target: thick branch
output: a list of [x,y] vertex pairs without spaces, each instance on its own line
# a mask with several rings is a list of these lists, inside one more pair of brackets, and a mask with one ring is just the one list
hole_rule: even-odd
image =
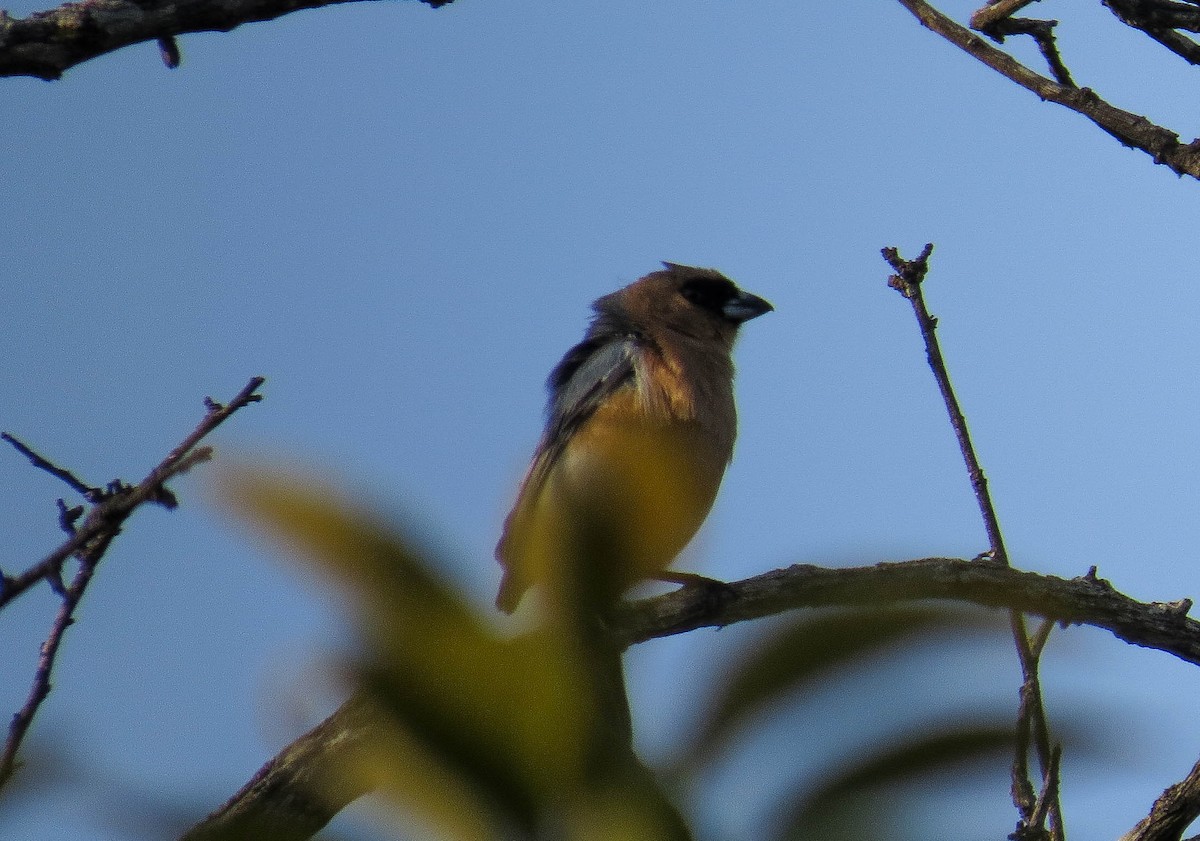
[[[349,803],[366,793],[363,775],[331,774],[331,770],[345,766],[355,752],[362,747],[374,732],[368,707],[352,698],[320,724],[292,743],[262,767],[244,787],[207,818],[183,836],[181,841],[217,841],[235,838],[253,838],[262,841],[300,841],[312,837]],[[330,786],[336,780],[341,786]]]
[[1198,762],[1184,780],[1166,789],[1155,803],[1149,815],[1122,837],[1119,841],[1179,841],[1183,833],[1200,814],[1200,762]]
[[[626,646],[707,626],[718,627],[805,607],[876,606],[911,600],[949,599],[1037,614],[1060,621],[1104,628],[1132,644],[1161,650],[1200,665],[1200,623],[1185,616],[1191,601],[1168,604],[1138,603],[1091,574],[1070,580],[1012,569],[998,564],[943,558],[929,558],[845,569],[798,565],[729,584],[728,598],[714,599],[701,588],[690,588],[624,605],[612,621],[619,643]],[[285,834],[272,837],[293,841],[311,837],[335,814],[364,792],[352,788],[322,792],[323,799],[314,800],[313,781],[327,777],[353,748],[370,736],[370,720],[353,700],[267,763],[237,795],[184,837],[184,841],[200,841],[246,825],[263,826],[281,820]]]
[[975,12],[970,19],[971,28],[981,31],[985,31],[1000,21],[1009,18],[1014,14],[1037,0],[993,0]]
[[1163,651],[1200,666],[1200,622],[1187,617],[1190,599],[1168,604],[1138,602],[1116,591],[1109,583],[1092,575],[1068,579],[1017,570],[992,563],[943,558],[931,558],[863,567],[832,569],[801,564],[729,584],[733,596],[726,604],[716,605],[702,593],[688,589],[629,604],[616,622],[621,641],[632,644],[704,627],[721,627],[802,607],[877,606],[922,599],[949,599],[1043,616],[1069,624],[1081,624],[1106,629],[1127,643]]
[[1185,144],[1180,142],[1177,134],[1152,123],[1144,117],[1118,108],[1106,102],[1090,89],[1067,86],[1035,73],[1002,51],[993,47],[982,38],[944,15],[922,0],[899,0],[922,24],[996,71],[1045,100],[1057,103],[1086,117],[1126,146],[1143,150],[1157,163],[1165,165],[1178,174],[1200,178],[1200,140]]
[[[49,80],[58,79],[69,68],[90,59],[136,43],[151,41],[172,45],[174,36],[201,31],[229,31],[245,23],[270,20],[295,11],[346,2],[351,0],[82,0],[22,18],[13,18],[0,10],[0,76],[32,76]],[[435,9],[453,0],[421,0]],[[163,54],[169,66],[179,58],[168,49]]]
[[1193,65],[1200,65],[1200,45],[1191,39],[1173,30],[1145,29],[1144,31],[1148,36]]
[[[1167,26],[1156,15],[1143,13],[1147,11],[1146,4],[1137,0],[1102,0],[1120,21],[1133,28],[1140,30],[1154,40],[1194,65],[1200,64],[1200,47],[1195,41]],[[1200,15],[1200,10],[1191,7],[1192,15]],[[1196,31],[1194,26],[1188,28]]]
[[1193,32],[1200,32],[1200,9],[1193,5],[1169,0],[1105,0],[1105,4],[1124,22],[1133,27],[1145,30],[1164,29],[1181,29]]

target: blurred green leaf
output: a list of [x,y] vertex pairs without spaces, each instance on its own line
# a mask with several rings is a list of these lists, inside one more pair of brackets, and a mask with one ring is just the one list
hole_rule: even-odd
[[876,652],[950,632],[991,633],[1004,627],[992,613],[936,606],[844,611],[824,616],[806,617],[791,623],[752,650],[719,689],[706,720],[699,729],[682,766],[694,766],[708,759],[727,741],[733,732],[784,696],[827,675],[833,669],[862,659]]
[[430,573],[421,553],[392,526],[364,510],[362,506],[311,476],[263,468],[224,469],[223,500],[232,512],[260,528],[300,556],[314,563],[322,574],[336,578],[370,609],[404,607],[407,612],[424,612],[452,621],[469,621],[469,610],[452,590]]
[[636,762],[626,765],[601,784],[591,787],[584,796],[574,800],[566,815],[564,836],[575,841],[690,841],[691,836],[679,812],[666,796],[648,769]]
[[401,802],[444,837],[475,839],[532,837],[560,824],[569,838],[669,840],[689,838],[680,816],[632,753],[619,649],[604,633],[588,599],[550,598],[559,609],[542,611],[540,622],[518,637],[503,637],[451,588],[429,572],[430,566],[406,534],[310,479],[259,470],[239,472],[228,484],[227,498],[237,511],[312,562],[318,571],[341,582],[351,595],[364,650],[351,671],[365,700],[375,709],[380,732],[339,771],[379,788]]
[[238,511],[343,583],[353,595],[365,651],[358,674],[366,691],[393,724],[393,732],[381,734],[380,750],[367,760],[365,770],[394,792],[407,791],[426,815],[456,837],[485,837],[488,831],[482,815],[495,808],[513,826],[531,831],[539,805],[577,784],[583,774],[594,710],[577,654],[563,635],[541,629],[515,639],[500,638],[453,590],[430,574],[429,567],[406,537],[315,482],[298,477],[259,471],[239,473],[229,485],[229,497]]
[[862,757],[853,765],[815,790],[808,789],[782,800],[784,818],[778,838],[782,841],[816,841],[820,839],[842,839],[895,838],[899,833],[894,811],[880,795],[885,788],[968,763],[994,761],[1005,765],[1015,746],[1015,734],[1013,724],[978,720],[946,727],[932,727],[885,748],[876,754]]

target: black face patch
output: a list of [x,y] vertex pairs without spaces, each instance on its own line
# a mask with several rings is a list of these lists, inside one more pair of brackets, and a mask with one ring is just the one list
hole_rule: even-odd
[[725,278],[706,275],[689,278],[681,284],[679,292],[687,300],[695,306],[718,316],[724,316],[723,309],[728,302],[739,296],[740,292],[733,282]]

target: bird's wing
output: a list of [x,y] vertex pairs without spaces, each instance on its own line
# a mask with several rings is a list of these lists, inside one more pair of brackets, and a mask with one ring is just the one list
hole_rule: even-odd
[[546,475],[556,463],[570,440],[586,420],[613,394],[633,385],[635,377],[635,357],[639,350],[637,336],[626,335],[585,341],[571,349],[551,374],[548,383],[551,390],[546,427],[522,489],[522,495],[537,489]]
[[578,430],[603,402],[617,392],[634,386],[635,380],[635,361],[640,339],[633,334],[590,338],[571,349],[551,373],[548,384],[551,391],[547,424],[496,549],[496,557],[507,572],[498,602],[504,610],[511,611],[527,585],[518,569],[521,560],[513,555],[512,541],[527,511],[537,498],[547,477]]
[[[529,584],[530,572],[519,557],[510,557],[508,544],[526,506],[535,505],[548,477],[577,433],[605,402],[618,393],[636,387],[641,338],[635,334],[608,333],[600,336],[590,336],[567,352],[551,373],[548,382],[550,393],[546,426],[514,507],[507,520],[496,554],[505,571],[496,600],[497,607],[508,614],[515,610]],[[626,742],[631,738],[631,727],[619,651],[615,649],[597,660],[601,675],[601,702],[608,708],[608,720],[616,723],[617,731]]]

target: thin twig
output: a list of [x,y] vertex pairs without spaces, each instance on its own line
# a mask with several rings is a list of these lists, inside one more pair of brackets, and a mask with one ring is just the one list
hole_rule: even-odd
[[[1020,762],[1014,764],[1013,791],[1022,793],[1022,802],[1016,803],[1026,826],[1042,832],[1048,815],[1050,820],[1050,835],[1052,839],[1064,838],[1064,822],[1057,794],[1058,749],[1052,746],[1039,677],[1039,659],[1054,623],[1044,620],[1032,640],[1028,636],[1023,615],[1015,611],[1010,614],[1023,677],[1018,714],[1018,754]],[[1029,781],[1031,770],[1028,765],[1028,745],[1030,741],[1037,748],[1043,781],[1042,790],[1034,802],[1027,798],[1033,789]],[[1045,781],[1052,778],[1056,782],[1052,787]]]
[[1059,778],[1061,758],[1061,746],[1056,745],[1051,754],[1050,762],[1044,774],[1042,787],[1030,818],[1029,826],[1035,828],[1039,835],[1044,833],[1043,828],[1049,817],[1050,826],[1049,835],[1050,841],[1065,841],[1060,824],[1056,819],[1059,799]]
[[63,481],[91,502],[99,502],[103,494],[102,489],[88,485],[78,478],[71,472],[54,464],[9,433],[0,433],[0,439],[6,441],[29,459],[34,466],[47,472]]
[[882,249],[883,256],[897,273],[889,278],[888,284],[907,298],[912,305],[925,346],[926,354],[950,419],[984,523],[990,546],[992,561],[1004,565],[1009,563],[998,521],[987,487],[987,481],[974,450],[965,418],[951,384],[943,356],[936,338],[936,319],[930,315],[924,300],[921,284],[928,269],[928,261],[934,245],[930,242],[915,260],[905,262],[894,247]]
[[99,561],[115,536],[114,532],[100,537],[82,558],[71,585],[65,590],[50,631],[40,648],[38,662],[31,687],[25,702],[11,719],[7,738],[0,753],[0,790],[16,771],[17,753],[40,706],[50,693],[52,671],[65,631],[73,622],[73,614],[89,583]]
[[1010,785],[1011,797],[1022,822],[1028,821],[1033,812],[1036,801],[1036,794],[1029,778],[1029,747],[1031,743],[1031,723],[1028,711],[1028,695],[1023,684],[1019,697],[1015,747],[1010,776]]
[[1021,701],[1019,715],[1027,718],[1032,741],[1036,748],[1041,762],[1041,772],[1044,776],[1051,753],[1049,734],[1046,722],[1039,677],[1039,654],[1033,643],[1029,641],[1023,615],[1014,612],[1014,634],[1027,641],[1024,646],[1018,646],[1022,674]]
[[[1038,816],[1041,810],[1039,806],[1044,800],[1046,790],[1044,785],[1041,795],[1036,794],[1030,781],[1029,755],[1028,747],[1036,739],[1040,741],[1048,737],[1045,728],[1035,737],[1033,731],[1040,716],[1034,715],[1033,708],[1044,709],[1037,677],[1036,663],[1055,624],[1052,620],[1044,620],[1029,644],[1029,649],[1034,659],[1033,667],[1022,663],[1022,669],[1025,676],[1021,687],[1017,726],[1017,739],[1012,772],[1012,784],[1013,800],[1025,826],[1041,827],[1045,816]],[[1024,633],[1023,616],[1014,612],[1010,615],[1021,621],[1020,633]]]
[[[927,358],[940,392],[959,446],[988,536],[992,562],[1008,566],[1009,560],[985,476],[971,440],[965,417],[953,388],[936,333],[937,320],[929,312],[924,299],[922,286],[934,244],[929,243],[915,260],[905,261],[894,247],[883,248],[883,256],[896,273],[888,278],[888,285],[901,293],[911,303],[924,342]],[[1044,640],[1036,648],[1030,643],[1023,614],[1014,610],[1010,614],[1010,624],[1023,676],[1019,721],[1028,720],[1028,726],[1018,726],[1018,736],[1032,737],[1043,774],[1049,769],[1052,758],[1048,726],[1042,700],[1037,670],[1039,654]],[[1027,753],[1025,746],[1019,744],[1012,785],[1014,803],[1026,821],[1031,820],[1028,794],[1032,787],[1028,782]],[[1055,825],[1061,830],[1061,814],[1056,800],[1050,806]]]
[[[207,414],[197,427],[136,486],[128,486],[118,480],[112,483],[68,541],[40,562],[18,576],[4,578],[0,598],[0,607],[40,580],[56,581],[63,562],[74,554],[80,563],[69,586],[58,585],[61,602],[50,631],[41,648],[32,686],[25,702],[12,718],[6,740],[0,752],[0,789],[15,772],[18,751],[40,706],[50,692],[53,667],[65,633],[101,559],[129,516],[143,503],[157,503],[169,508],[176,504],[175,497],[165,486],[166,481],[211,458],[211,448],[197,446],[200,441],[236,411],[263,398],[255,392],[265,380],[255,376],[227,406],[220,406],[206,399]],[[7,435],[8,440],[41,468],[49,470],[65,480],[62,470]],[[63,522],[73,513],[60,504]]]
[[1037,676],[1038,651],[1029,640],[1023,615],[1012,611],[1010,618],[1014,639],[1027,641],[1023,645],[1018,642],[1017,647],[1022,675],[1017,718],[1017,740],[1012,769],[1011,789],[1014,803],[1022,820],[1019,827],[1039,826],[1032,821],[1038,798],[1032,784],[1029,757],[1029,745],[1036,745],[1040,756],[1045,756],[1041,752],[1043,746],[1048,750],[1048,738],[1045,727],[1040,725],[1042,718],[1042,701]]
[[1055,625],[1055,621],[1044,619],[1031,641],[1031,651],[1035,657],[1040,658],[1046,644]]
[[1051,763],[1045,781],[1042,799],[1048,806],[1051,841],[1065,841],[1065,830],[1060,799],[1062,744],[1055,744],[1051,756]]
[[137,507],[149,501],[171,508],[172,498],[163,483],[212,454],[205,448],[196,449],[195,455],[190,454],[197,443],[237,410],[263,398],[255,393],[265,380],[256,376],[227,406],[213,405],[196,429],[137,485],[110,497],[90,511],[73,536],[40,561],[21,573],[4,577],[0,591],[0,608],[40,581],[109,527],[112,520],[118,525]]

